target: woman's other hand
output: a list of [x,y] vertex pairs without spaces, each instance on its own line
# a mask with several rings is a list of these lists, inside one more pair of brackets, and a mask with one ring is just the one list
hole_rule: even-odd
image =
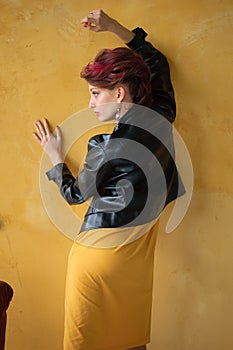
[[51,131],[47,121],[44,117],[42,121],[38,120],[35,123],[35,132],[33,132],[33,135],[35,139],[49,156],[52,163],[55,165],[63,162],[62,157],[62,143],[61,132],[59,126],[56,127],[54,135]]
[[106,14],[102,9],[97,9],[99,10],[94,10],[90,12],[87,16],[80,21],[80,22],[83,26],[84,27],[93,31],[99,32],[102,31],[111,31],[112,27],[114,24],[115,20]]
[[102,9],[97,9],[99,10],[93,10],[84,18],[80,21],[80,22],[83,27],[96,32],[107,31],[112,32],[115,34],[126,43],[130,42],[133,38],[135,35],[134,33],[123,26],[117,21],[106,14]]

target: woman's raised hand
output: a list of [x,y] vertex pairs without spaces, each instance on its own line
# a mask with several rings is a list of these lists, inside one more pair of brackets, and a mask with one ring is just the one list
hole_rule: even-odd
[[102,9],[97,9],[99,10],[94,10],[89,13],[85,18],[83,18],[80,22],[83,27],[96,32],[107,31],[111,32],[115,34],[122,40],[126,43],[130,42],[133,38],[135,35],[134,33],[123,26],[117,21],[106,14]]
[[42,121],[38,120],[35,123],[35,132],[33,132],[33,135],[35,139],[49,156],[53,165],[55,165],[63,162],[62,157],[62,143],[61,132],[59,126],[56,127],[54,135],[51,131],[47,121],[44,117]]
[[86,28],[96,32],[105,31],[112,31],[112,28],[115,22],[115,20],[107,15],[102,9],[97,9],[99,10],[94,10],[90,12],[87,16],[80,21],[81,24]]

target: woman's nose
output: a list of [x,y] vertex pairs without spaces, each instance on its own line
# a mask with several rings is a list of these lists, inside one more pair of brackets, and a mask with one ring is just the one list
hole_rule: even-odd
[[94,108],[95,106],[94,101],[93,103],[92,99],[90,99],[89,104],[89,108]]

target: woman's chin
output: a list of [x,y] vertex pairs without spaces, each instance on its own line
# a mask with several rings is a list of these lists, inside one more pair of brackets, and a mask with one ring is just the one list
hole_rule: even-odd
[[97,116],[100,122],[104,122],[106,120],[103,116],[99,115]]
[[111,117],[108,117],[99,115],[97,116],[100,122],[105,122],[112,121],[115,119]]

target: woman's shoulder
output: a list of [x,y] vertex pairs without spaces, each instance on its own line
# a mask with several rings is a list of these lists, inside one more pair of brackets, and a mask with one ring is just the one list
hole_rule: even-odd
[[88,144],[88,150],[93,149],[91,148],[99,147],[101,144],[102,143],[108,140],[109,138],[110,140],[111,134],[98,134],[93,136],[89,139]]

